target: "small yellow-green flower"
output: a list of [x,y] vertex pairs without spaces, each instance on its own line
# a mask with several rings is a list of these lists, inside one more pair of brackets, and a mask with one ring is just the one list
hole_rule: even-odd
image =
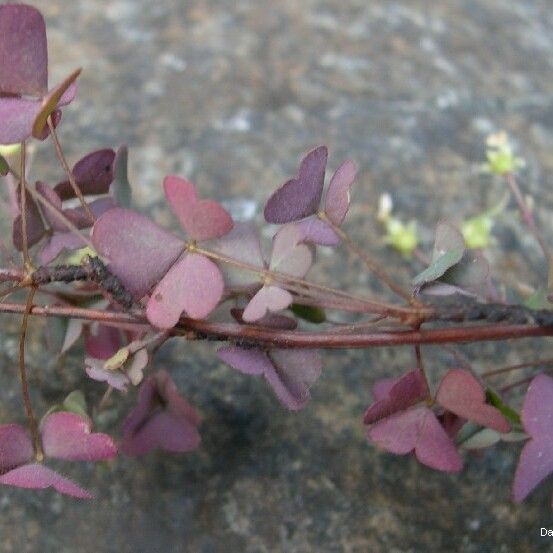
[[525,166],[525,162],[522,158],[515,156],[507,134],[503,131],[489,135],[486,141],[486,153],[487,163],[484,164],[484,171],[494,174],[502,176],[506,174],[515,172],[519,169]]
[[411,221],[406,224],[395,218],[390,217],[385,224],[386,231],[385,242],[398,251],[405,257],[410,257],[418,244],[418,239],[416,225],[416,221]]
[[507,193],[498,204],[490,209],[463,222],[461,226],[461,230],[467,248],[472,249],[482,249],[489,246],[492,241],[492,236],[491,232],[496,218],[505,208],[509,200],[509,196]]

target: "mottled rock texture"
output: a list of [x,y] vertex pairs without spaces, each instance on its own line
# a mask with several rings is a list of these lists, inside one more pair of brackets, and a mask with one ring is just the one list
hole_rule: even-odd
[[[161,178],[169,171],[196,180],[203,193],[227,201],[237,216],[258,218],[268,194],[293,172],[302,152],[319,143],[329,144],[332,169],[347,155],[361,165],[354,203],[346,228],[367,249],[398,268],[395,274],[405,282],[419,270],[384,249],[374,217],[375,201],[384,190],[392,194],[397,210],[406,218],[418,218],[429,249],[433,226],[440,216],[473,215],[500,199],[502,184],[476,174],[486,134],[502,128],[510,132],[528,163],[520,182],[537,198],[537,216],[543,225],[550,223],[553,204],[553,11],[549,0],[402,0],[203,0],[34,0],[48,21],[52,83],[76,66],[83,66],[78,99],[64,114],[60,138],[73,161],[92,149],[129,142],[137,201],[163,224],[174,224],[162,200]],[[31,493],[4,488],[0,490],[0,548],[4,553],[137,552],[289,553],[458,551],[475,553],[545,551],[553,542],[539,536],[539,528],[552,522],[547,485],[522,506],[512,504],[509,491],[518,447],[496,448],[479,457],[468,457],[464,474],[452,476],[431,472],[410,459],[383,454],[366,443],[361,420],[373,378],[398,374],[412,366],[412,352],[407,349],[325,353],[325,371],[305,412],[285,413],[262,381],[238,375],[215,360],[213,345],[174,343],[163,349],[156,364],[170,371],[183,393],[203,414],[203,448],[184,457],[152,454],[141,460],[123,459],[105,466],[74,468],[70,474],[98,495],[95,502],[79,502],[47,492]],[[46,361],[36,325],[31,337],[30,360],[35,402],[42,408],[75,387],[84,387],[96,402],[100,388],[86,383],[79,355],[70,356],[62,366]],[[498,244],[490,253],[499,272],[519,268],[521,278],[534,279],[525,262],[541,268],[537,249],[507,216],[498,226]],[[15,370],[14,319],[2,322],[0,409],[2,422],[22,417]],[[320,255],[316,279],[362,291],[374,284],[356,261],[345,272],[346,254]],[[484,344],[465,349],[485,368],[530,357],[539,347],[545,357],[547,344],[523,342],[507,348]],[[60,171],[47,163],[52,148],[46,143],[38,152],[34,169],[54,181]],[[454,363],[446,351],[428,348],[427,365],[433,375]],[[132,398],[123,398],[102,419],[103,428],[114,429]],[[524,264],[512,251],[525,249]]]

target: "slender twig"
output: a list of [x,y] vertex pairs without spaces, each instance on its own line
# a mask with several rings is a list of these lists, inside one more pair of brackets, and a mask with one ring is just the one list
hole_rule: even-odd
[[516,201],[519,211],[524,222],[538,243],[548,263],[551,263],[551,254],[547,245],[536,223],[532,212],[529,208],[524,197],[516,179],[514,173],[505,173],[505,180],[510,188],[513,195]]
[[28,317],[32,310],[32,303],[36,288],[32,287],[29,291],[26,303],[23,310],[19,342],[19,370],[23,400],[32,440],[36,459],[42,461],[43,455],[38,428],[38,424],[33,411],[29,390],[29,386],[26,369],[25,356],[25,346],[28,323]]
[[541,360],[537,360],[531,361],[508,366],[503,367],[491,370],[481,373],[481,377],[491,377],[509,372],[526,368],[535,367],[545,367],[553,365],[553,359],[547,359]]
[[[362,348],[389,346],[410,346],[418,344],[431,344],[462,343],[520,339],[531,337],[553,336],[553,326],[501,324],[470,325],[458,327],[343,334],[338,334],[333,330],[317,332],[283,331],[254,326],[181,318],[179,324],[169,332],[173,335],[180,335],[192,331],[202,338],[209,340],[232,341],[253,344],[286,348],[318,348],[329,349]],[[30,309],[30,315],[53,317],[68,317],[96,321],[114,326],[124,324],[133,325],[135,329],[143,329],[152,328],[143,313],[119,312],[63,306],[35,306]],[[0,313],[23,313],[26,307],[18,303],[0,303]]]
[[27,270],[31,267],[31,263],[29,255],[27,220],[27,197],[26,176],[25,178],[26,151],[25,142],[21,142],[20,167],[20,176],[19,181],[21,218],[22,244],[22,252],[24,265]]
[[71,186],[74,192],[91,221],[91,223],[94,223],[95,219],[94,215],[86,202],[81,190],[76,182],[72,172],[68,164],[64,154],[54,125],[50,115],[47,119],[48,125],[56,153],[59,160],[67,176]]
[[410,292],[406,291],[402,287],[395,283],[393,279],[379,263],[367,255],[365,251],[358,247],[352,240],[340,227],[336,225],[328,218],[324,212],[318,214],[320,219],[330,226],[350,251],[359,257],[369,270],[375,274],[390,290],[410,303],[417,303]]

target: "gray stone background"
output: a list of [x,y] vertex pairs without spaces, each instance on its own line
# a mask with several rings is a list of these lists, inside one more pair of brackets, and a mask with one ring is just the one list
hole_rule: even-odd
[[[329,144],[331,169],[349,155],[361,168],[347,230],[367,249],[394,266],[404,283],[418,270],[386,250],[373,214],[379,193],[389,191],[401,216],[419,219],[426,248],[431,245],[433,225],[441,215],[473,215],[499,200],[502,185],[475,171],[483,158],[485,135],[501,128],[511,133],[528,165],[520,181],[537,198],[537,214],[543,225],[551,220],[553,165],[553,12],[550,0],[369,1],[365,0],[187,1],[167,0],[36,0],[47,19],[52,83],[75,67],[83,66],[78,99],[65,113],[59,133],[72,161],[92,149],[129,142],[137,202],[165,224],[174,224],[163,202],[160,184],[164,173],[176,172],[196,180],[203,193],[226,201],[238,216],[257,217],[269,193],[295,171],[300,154],[316,144]],[[70,467],[70,474],[97,495],[95,502],[78,502],[52,493],[0,489],[0,547],[3,552],[344,552],[417,551],[510,552],[553,550],[538,529],[553,525],[550,503],[551,486],[545,485],[522,506],[512,504],[509,491],[518,447],[498,447],[479,457],[467,457],[466,470],[456,477],[426,470],[411,458],[387,455],[366,444],[361,416],[370,399],[370,383],[379,376],[401,374],[413,361],[408,349],[326,353],[325,370],[308,407],[296,415],[282,410],[262,380],[244,378],[217,362],[211,345],[173,342],[161,351],[156,365],[170,370],[183,393],[203,413],[203,446],[185,457],[153,454],[138,460],[122,458],[104,466]],[[57,364],[45,357],[36,322],[29,352],[35,399],[39,411],[75,387],[85,388],[93,402],[99,399],[99,387],[85,383],[78,353]],[[498,244],[489,251],[497,270],[537,283],[527,264],[540,268],[536,248],[519,233],[516,220],[507,216],[497,226]],[[15,374],[15,320],[5,319],[0,367],[0,414],[5,422],[22,416]],[[342,253],[321,253],[313,279],[362,291],[373,284],[360,265]],[[547,345],[526,341],[515,348],[485,344],[466,349],[483,369],[528,358]],[[34,168],[42,177],[55,180],[60,172],[51,162],[51,146],[40,147]],[[434,374],[454,363],[445,351],[427,348],[427,365]],[[133,398],[123,398],[106,412],[100,427],[113,429]],[[523,246],[525,258],[512,253]]]

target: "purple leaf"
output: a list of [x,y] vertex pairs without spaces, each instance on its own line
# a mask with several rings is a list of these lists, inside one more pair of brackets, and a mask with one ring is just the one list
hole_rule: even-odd
[[532,381],[528,389],[521,412],[521,419],[525,432],[531,436],[530,441],[526,443],[521,452],[513,483],[513,494],[515,501],[520,502],[543,480],[553,472],[553,427],[552,423],[553,393],[553,379],[547,375],[539,374]]
[[271,258],[269,267],[271,270],[291,275],[300,278],[304,277],[308,271],[313,261],[313,256],[309,247],[301,243],[301,234],[298,228],[294,225],[286,225],[279,230],[273,239]]
[[119,277],[127,289],[137,297],[141,297],[148,292],[153,285],[158,282],[178,258],[184,248],[184,243],[179,239],[144,216],[127,209],[115,208],[108,211],[98,219],[93,228],[92,241],[99,254],[110,259],[109,268],[115,275]]
[[434,413],[428,407],[420,406],[395,414],[376,423],[368,431],[368,439],[387,451],[397,454],[403,455],[414,451],[417,458],[420,462],[432,468],[448,472],[457,472],[462,469],[463,461],[451,439],[439,423]]
[[140,388],[137,405],[123,423],[123,437],[121,446],[122,450],[126,455],[133,456],[143,455],[155,447],[174,452],[185,452],[197,448],[200,442],[200,436],[197,428],[200,422],[200,418],[196,411],[180,396],[169,374],[164,371],[160,371],[145,380]]
[[398,378],[380,380],[373,386],[373,395],[376,401],[365,411],[364,420],[364,424],[371,424],[375,422],[399,411],[402,411],[428,398],[429,394],[428,388],[425,379],[419,370],[413,370]]
[[46,416],[41,423],[41,437],[45,456],[68,460],[93,461],[111,459],[117,455],[117,449],[111,437],[102,433],[92,433],[89,421],[72,412],[55,412]]
[[[93,195],[106,194],[109,190],[110,185],[113,180],[113,167],[115,156],[115,152],[111,149],[102,149],[88,154],[81,159],[73,166],[72,171],[73,176],[83,195]],[[63,201],[75,197],[75,193],[69,181],[65,181],[58,183],[55,187],[55,191]]]
[[[293,330],[297,328],[298,324],[296,319],[283,315],[270,313],[255,322],[255,326],[258,326],[282,330]],[[236,308],[232,308],[230,312],[233,318],[240,323],[244,323],[243,317],[243,309]]]
[[337,226],[341,225],[349,209],[350,201],[350,190],[357,173],[357,166],[352,160],[345,160],[338,168],[332,177],[326,194],[325,203],[325,212],[330,221]]
[[267,354],[263,351],[259,349],[247,349],[235,346],[223,346],[217,350],[217,356],[222,360],[233,368],[245,374],[254,375],[264,374],[274,370],[272,363]]
[[252,298],[244,310],[242,317],[244,321],[249,322],[257,321],[263,318],[268,312],[276,312],[287,308],[293,301],[292,295],[287,291],[276,286],[268,285],[261,288]]
[[48,238],[38,253],[38,257],[41,264],[46,265],[55,259],[62,251],[66,250],[70,251],[79,249],[87,245],[83,238],[71,232],[56,232]]
[[328,153],[326,146],[321,146],[306,154],[301,162],[297,177],[288,181],[277,190],[269,199],[264,210],[264,215],[267,222],[271,223],[282,224],[302,219],[317,212],[321,199]]
[[[211,241],[208,247],[213,251],[222,254],[235,260],[255,267],[264,268],[265,265],[262,254],[258,230],[248,223],[235,223],[231,231],[221,238]],[[259,277],[256,273],[238,267],[234,267],[229,263],[225,263],[222,268],[226,281],[229,286],[246,286],[259,282]]]
[[298,350],[298,351],[278,349],[267,352],[257,349],[247,349],[235,346],[224,346],[217,351],[218,356],[233,368],[245,374],[258,375],[262,373],[281,403],[290,410],[298,410],[304,407],[310,398],[309,388],[314,384],[321,374],[321,358],[316,350]]
[[298,410],[304,407],[311,397],[309,389],[320,377],[322,366],[319,353],[315,350],[292,350],[276,349],[269,352],[269,356],[273,362],[274,370],[265,373],[265,377],[273,389],[276,395],[283,405],[291,410]]
[[23,95],[38,96],[44,94],[48,87],[48,65],[46,31],[43,17],[38,10],[30,6],[14,4],[5,4],[0,7],[0,95]]
[[0,484],[29,489],[44,489],[52,487],[61,494],[83,499],[93,499],[92,494],[77,485],[69,479],[40,464],[37,463],[33,464],[28,464],[17,468],[5,474],[0,476]]
[[117,370],[108,370],[104,368],[104,360],[96,359],[89,357],[85,358],[85,371],[91,379],[101,382],[105,382],[114,388],[125,393],[130,380],[128,376]]
[[89,330],[85,336],[85,348],[86,354],[90,357],[101,360],[106,360],[113,356],[122,346],[121,333],[119,329],[109,326],[96,323],[89,326]]
[[[27,462],[32,458],[34,453],[32,443],[25,429],[20,424],[6,424],[0,426],[0,474],[4,473],[14,468]],[[2,13],[0,10],[0,18]]]
[[190,237],[198,241],[220,238],[231,230],[233,226],[232,219],[226,210],[218,203],[212,200],[199,200],[194,186],[190,181],[174,176],[167,176],[164,180],[164,186],[165,194],[171,208]]
[[326,223],[315,216],[311,216],[294,224],[300,230],[300,240],[310,242],[324,246],[335,246],[339,244],[341,240],[332,228]]
[[509,423],[503,416],[498,409],[485,403],[486,398],[484,389],[474,376],[467,371],[460,369],[453,369],[448,371],[441,382],[436,395],[436,401],[444,408],[458,416],[505,434],[510,431],[511,427]]
[[[25,207],[26,219],[27,241],[29,248],[39,242],[44,235],[46,229],[43,223],[42,217],[37,205],[28,192],[26,192],[26,209]],[[14,220],[12,228],[12,237],[14,246],[18,251],[22,251],[23,245],[23,227],[21,215],[18,215]]]
[[150,323],[158,328],[167,329],[176,325],[183,311],[190,317],[194,319],[203,319],[216,307],[223,294],[224,286],[223,278],[218,266],[209,259],[201,255],[187,253],[172,266],[153,291],[147,305],[146,314]]

